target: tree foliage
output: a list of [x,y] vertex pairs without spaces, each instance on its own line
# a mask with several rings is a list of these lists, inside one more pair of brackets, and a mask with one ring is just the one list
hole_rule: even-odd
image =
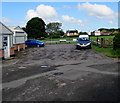
[[120,32],[116,34],[113,40],[113,49],[115,50],[120,49]]
[[88,33],[86,32],[79,32],[79,35],[88,35]]
[[50,37],[59,37],[64,35],[64,33],[62,29],[61,30],[62,23],[54,22],[52,23],[50,23],[46,25],[46,31]]
[[45,25],[46,25],[44,21],[40,18],[36,17],[33,18],[27,22],[26,29],[24,30],[28,33],[28,37],[31,38],[36,38],[34,39],[38,38],[45,37],[47,36],[45,30]]
[[102,31],[110,32],[119,31],[120,29],[120,28],[117,29],[113,28],[107,29],[109,28],[101,28],[97,30]]

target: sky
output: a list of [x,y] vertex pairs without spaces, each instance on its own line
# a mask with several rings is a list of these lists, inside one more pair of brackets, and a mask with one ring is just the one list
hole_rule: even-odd
[[18,26],[25,27],[27,22],[32,18],[35,17],[39,17],[43,19],[46,24],[50,23],[51,22],[58,22],[62,23],[62,27],[61,27],[64,31],[69,30],[75,30],[86,32],[90,32],[96,30],[100,28],[118,28],[118,2],[76,2],[69,2],[65,1],[67,2],[2,2],[1,6],[2,12],[1,16],[0,17],[0,21],[1,21],[7,26],[13,25],[14,26]]

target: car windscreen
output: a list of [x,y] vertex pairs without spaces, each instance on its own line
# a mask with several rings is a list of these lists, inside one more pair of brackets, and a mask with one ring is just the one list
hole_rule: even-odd
[[41,42],[38,40],[36,40],[36,42]]
[[89,41],[89,37],[82,37],[77,40],[79,41]]
[[27,40],[26,42],[31,42],[31,40]]

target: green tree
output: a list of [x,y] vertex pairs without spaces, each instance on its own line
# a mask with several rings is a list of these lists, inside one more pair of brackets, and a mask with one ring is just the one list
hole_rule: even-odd
[[36,17],[33,18],[27,22],[26,28],[25,31],[27,32],[28,36],[28,38],[33,38],[38,39],[36,38],[46,37],[47,35],[45,31],[45,25],[46,25],[44,21],[40,18]]
[[88,33],[86,32],[79,32],[79,35],[88,35]]
[[120,51],[120,32],[116,34],[113,40],[113,49],[115,50],[119,49]]
[[26,32],[26,28],[24,27],[21,28]]
[[59,37],[63,35],[64,35],[64,33],[62,29],[61,30],[62,23],[54,22],[52,23],[50,23],[46,25],[46,31],[50,37]]

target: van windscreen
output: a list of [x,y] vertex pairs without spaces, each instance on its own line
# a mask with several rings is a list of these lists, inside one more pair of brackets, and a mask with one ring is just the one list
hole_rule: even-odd
[[79,38],[79,41],[89,41],[89,38],[87,37],[83,37]]

